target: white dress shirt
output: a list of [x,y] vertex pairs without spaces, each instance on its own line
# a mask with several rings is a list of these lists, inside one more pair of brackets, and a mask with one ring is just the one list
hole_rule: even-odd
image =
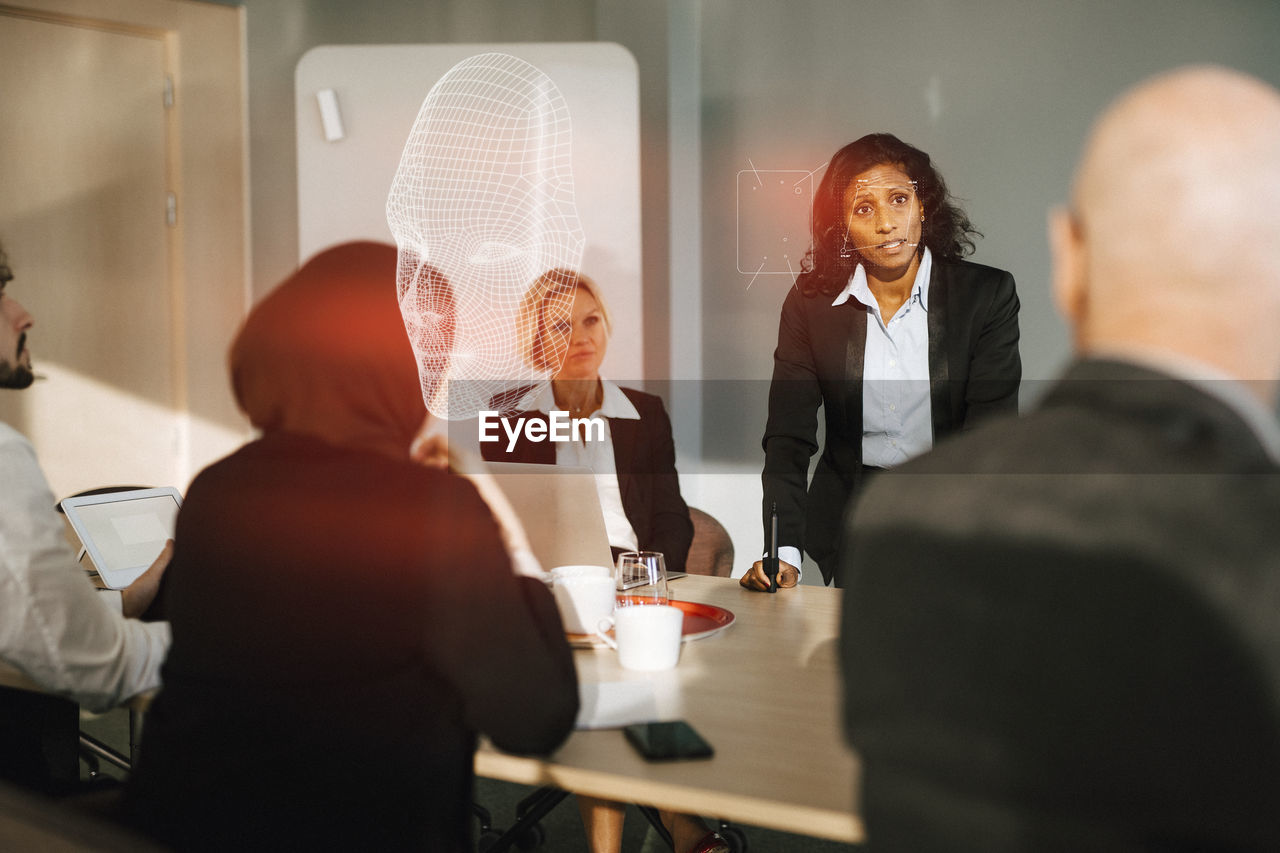
[[0,423],[0,658],[52,692],[64,695],[90,710],[101,711],[117,705],[132,696],[160,686],[160,668],[169,647],[170,634],[168,622],[146,623],[121,616],[118,592],[97,593],[66,541],[63,523],[54,510],[54,500],[29,441],[6,424]]
[[864,266],[859,264],[846,287],[833,302],[834,307],[855,298],[868,308],[862,380],[863,408],[862,460],[864,464],[884,468],[893,467],[931,449],[933,443],[928,358],[929,345],[927,319],[931,254],[926,246],[921,258],[909,298],[886,323],[876,299],[869,287]]
[[[560,466],[585,467],[593,470],[610,546],[626,550],[638,550],[638,538],[626,515],[622,502],[608,418],[640,420],[639,413],[617,384],[601,378],[603,397],[602,405],[591,417],[600,419],[603,423],[604,441],[568,441],[556,443],[556,464]],[[537,411],[547,415],[559,409],[555,402],[551,382],[543,381],[530,390],[514,407],[519,410]]]

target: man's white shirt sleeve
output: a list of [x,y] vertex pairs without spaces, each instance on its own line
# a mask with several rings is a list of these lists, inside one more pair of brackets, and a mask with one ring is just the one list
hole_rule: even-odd
[[52,692],[67,696],[90,710],[104,710],[160,685],[160,668],[169,647],[170,634],[168,622],[146,623],[122,617],[117,593],[97,593],[63,536],[63,524],[53,508],[55,501],[28,440],[8,426],[0,423],[0,658]]

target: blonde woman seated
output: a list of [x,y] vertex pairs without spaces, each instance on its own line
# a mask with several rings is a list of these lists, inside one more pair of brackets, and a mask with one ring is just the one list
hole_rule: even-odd
[[509,451],[505,431],[501,441],[483,443],[480,449],[485,460],[588,467],[595,471],[610,543],[616,551],[644,549],[663,552],[668,571],[683,571],[694,530],[687,507],[680,494],[670,420],[660,398],[601,379],[599,368],[605,356],[611,331],[611,319],[598,285],[584,274],[557,268],[537,278],[526,297],[523,315],[525,346],[528,359],[536,367],[550,372],[560,366],[553,379],[504,395],[504,401],[494,401],[504,417],[546,421],[552,411],[567,411],[570,418],[597,418],[604,422],[603,437],[590,430],[580,432],[578,441],[530,441],[523,430]]
[[[602,440],[588,430],[574,442],[528,441],[524,430],[508,453],[506,440],[480,445],[486,460],[590,467],[595,473],[610,542],[616,553],[623,550],[655,550],[663,553],[668,571],[683,571],[693,533],[687,506],[680,495],[670,421],[660,398],[604,380],[599,373],[613,326],[599,286],[588,275],[557,268],[542,275],[529,290],[524,307],[524,341],[529,360],[537,368],[550,371],[560,366],[551,380],[503,396],[505,401],[494,401],[505,418],[548,419],[552,411],[568,411],[570,419],[597,417],[605,422]],[[612,853],[621,849],[624,804],[579,796],[579,804],[592,852]],[[728,846],[696,817],[661,813],[678,853],[729,851]]]

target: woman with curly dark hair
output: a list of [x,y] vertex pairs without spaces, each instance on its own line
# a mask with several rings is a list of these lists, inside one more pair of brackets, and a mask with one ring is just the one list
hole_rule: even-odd
[[[782,309],[764,440],[763,507],[766,546],[769,542],[772,510],[777,507],[778,587],[797,584],[802,551],[811,554],[829,585],[835,578],[844,509],[871,476],[930,449],[938,441],[995,414],[1016,412],[1021,369],[1018,347],[1018,301],[1013,278],[1008,272],[962,260],[979,234],[953,199],[927,154],[889,134],[869,134],[843,147],[832,157],[813,201],[812,245]],[[817,411],[824,408],[825,444],[811,482],[807,478],[810,457],[817,451]],[[758,561],[740,580],[744,588],[769,589],[763,563]]]

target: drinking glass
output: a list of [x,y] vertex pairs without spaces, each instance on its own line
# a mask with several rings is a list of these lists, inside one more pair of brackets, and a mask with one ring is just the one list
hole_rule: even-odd
[[668,604],[667,578],[663,553],[654,551],[623,552],[619,555],[616,568],[617,606]]

